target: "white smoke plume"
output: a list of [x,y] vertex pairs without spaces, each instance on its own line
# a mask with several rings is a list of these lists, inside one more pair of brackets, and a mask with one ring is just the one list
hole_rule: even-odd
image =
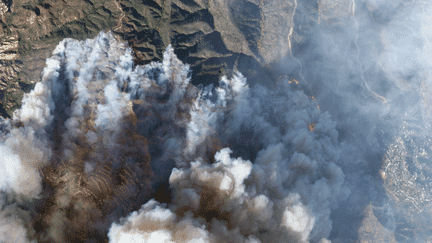
[[4,230],[13,227],[16,231],[2,230],[0,241],[81,242],[127,242],[131,240],[149,242],[325,242],[331,231],[330,213],[350,194],[344,186],[344,175],[339,166],[341,149],[337,139],[336,124],[327,112],[322,112],[313,99],[307,96],[295,85],[286,80],[273,90],[258,85],[251,88],[239,72],[232,79],[222,78],[219,87],[196,88],[190,85],[189,67],[178,60],[170,45],[165,52],[163,62],[134,67],[131,50],[110,33],[101,32],[95,39],[83,41],[66,39],[59,43],[43,72],[43,77],[34,90],[24,97],[22,108],[16,111],[12,120],[1,120],[0,147],[0,169],[5,175],[0,180],[1,195],[6,198],[1,206],[0,221]]
[[[62,40],[46,63],[42,79],[23,100],[23,105],[10,120],[0,118],[0,242],[307,242],[363,240],[359,234],[372,228],[367,222],[380,223],[392,238],[400,242],[427,242],[431,240],[431,169],[430,165],[431,143],[430,40],[430,4],[424,1],[341,0],[319,1],[317,13],[311,1],[296,1],[295,25],[290,34],[292,49],[284,62],[278,64],[288,77],[300,79],[300,86],[293,80],[281,80],[273,87],[274,80],[263,80],[261,85],[249,86],[245,77],[238,72],[231,78],[223,77],[217,87],[195,87],[190,85],[190,69],[177,58],[171,45],[167,48],[162,62],[135,67],[132,50],[110,33],[100,33],[96,38],[83,41],[68,39]],[[297,32],[314,14],[318,14],[316,27],[303,27],[304,43]]]
[[[109,233],[111,242],[125,242],[132,239],[147,242],[186,242],[193,240],[201,242],[296,242],[317,241],[329,236],[331,228],[330,211],[338,205],[338,201],[347,197],[349,193],[343,186],[344,176],[338,165],[340,149],[338,145],[335,124],[326,112],[321,113],[315,102],[293,86],[286,80],[273,91],[261,86],[247,87],[245,79],[240,73],[230,80],[223,78],[218,88],[207,87],[200,92],[190,111],[190,121],[187,126],[187,145],[183,158],[198,157],[198,161],[192,163],[190,168],[174,169],[170,177],[170,185],[173,190],[173,201],[167,207],[152,200],[144,205],[139,212],[134,212],[120,224],[114,224]],[[216,145],[220,147],[231,146],[215,153],[214,160],[208,158],[208,150]],[[229,156],[233,150],[236,157]]]

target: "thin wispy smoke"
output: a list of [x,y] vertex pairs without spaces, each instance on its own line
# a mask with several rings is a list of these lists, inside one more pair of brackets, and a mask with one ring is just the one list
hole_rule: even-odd
[[[430,235],[431,223],[425,223],[424,215],[430,215],[429,175],[430,147],[430,103],[431,63],[430,34],[429,30],[432,24],[430,17],[431,4],[427,1],[418,1],[348,0],[346,1],[320,1],[322,11],[319,15],[320,21],[308,39],[308,45],[303,45],[296,58],[303,64],[304,76],[313,89],[314,95],[322,109],[328,111],[336,122],[340,142],[343,146],[341,157],[350,162],[340,164],[346,176],[346,183],[352,193],[344,205],[332,213],[333,225],[332,237],[342,239],[356,238],[367,205],[372,205],[380,223],[393,233],[399,242],[427,242],[431,240]],[[301,2],[297,9],[307,9],[307,2]]]

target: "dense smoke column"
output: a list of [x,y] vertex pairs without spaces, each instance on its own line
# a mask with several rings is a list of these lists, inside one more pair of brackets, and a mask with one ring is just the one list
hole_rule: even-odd
[[[189,84],[189,67],[180,62],[169,46],[165,52],[163,62],[133,67],[131,51],[111,34],[102,33],[94,39],[85,41],[66,39],[61,42],[47,61],[42,80],[23,100],[23,107],[15,113],[13,120],[1,120],[1,166],[6,176],[1,179],[1,223],[4,230],[0,232],[1,240],[10,241],[65,242],[79,241],[83,242],[120,241],[131,239],[171,239],[177,242],[184,242],[189,239],[199,239],[209,242],[228,241],[234,239],[238,242],[264,242],[271,241],[318,242],[328,237],[331,229],[330,213],[349,193],[343,185],[344,175],[339,167],[340,153],[335,126],[328,113],[321,111],[315,102],[287,79],[273,91],[261,86],[250,88],[241,74],[236,74],[232,79],[222,78],[219,87],[196,88]],[[196,231],[196,235],[188,235],[189,230]],[[7,231],[14,226],[16,231]]]
[[[2,232],[1,239],[8,241],[14,237],[35,239],[39,242],[105,241],[109,225],[119,217],[137,208],[154,194],[161,181],[166,180],[181,148],[187,117],[188,106],[186,101],[180,108],[178,102],[191,99],[193,87],[189,85],[188,70],[176,70],[178,60],[170,48],[166,54],[165,62],[134,68],[131,51],[111,34],[101,33],[97,38],[83,42],[69,39],[62,40],[47,62],[42,81],[37,84],[34,90],[23,99],[23,107],[16,112],[12,121],[2,119],[1,148],[2,156],[1,161],[2,169],[6,174],[0,181],[5,200],[2,204],[5,212],[16,206],[22,208],[21,219],[12,213],[11,219],[5,214],[5,222],[11,221],[18,225],[25,224],[21,233],[14,235],[7,231]],[[151,165],[156,169],[157,175],[152,174]]]
[[[111,242],[136,241],[185,242],[196,240],[207,242],[304,242],[308,241],[317,242],[328,237],[331,229],[330,211],[338,206],[339,201],[347,197],[350,192],[343,186],[344,176],[337,164],[340,160],[340,150],[337,139],[338,134],[328,113],[320,111],[316,103],[287,80],[279,84],[274,91],[258,85],[250,89],[241,73],[229,80],[223,77],[218,88],[206,87],[200,90],[190,109],[190,121],[187,125],[187,135],[186,146],[177,165],[181,167],[172,171],[170,178],[170,185],[173,191],[171,204],[164,205],[152,200],[130,215],[112,226],[109,235]],[[189,167],[187,162],[196,160]],[[219,151],[214,153],[216,147]]]
[[[223,78],[218,87],[194,87],[189,84],[189,69],[176,58],[171,47],[167,48],[163,62],[134,67],[130,50],[110,34],[102,33],[95,39],[82,42],[69,39],[62,41],[48,60],[42,79],[24,99],[22,108],[14,114],[14,119],[0,121],[0,242],[66,242],[71,241],[94,242],[119,242],[131,240],[227,242],[231,240],[237,242],[326,242],[326,238],[345,240],[362,238],[359,234],[366,208],[372,208],[380,224],[400,242],[424,242],[430,239],[430,153],[430,58],[429,3],[420,1],[296,1],[295,26],[289,31],[290,51],[288,66],[283,72],[308,87],[307,94],[313,94],[318,103],[298,89],[296,82],[280,79],[274,90],[259,86],[249,87],[240,73],[229,79]],[[299,33],[307,40],[296,47],[295,37]]]

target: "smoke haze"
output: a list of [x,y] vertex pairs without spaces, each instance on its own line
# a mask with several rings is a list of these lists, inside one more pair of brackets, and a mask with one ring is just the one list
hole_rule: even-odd
[[[251,88],[244,76],[237,71],[232,77],[222,77],[218,86],[192,86],[189,66],[178,60],[171,45],[167,47],[162,62],[139,66],[133,64],[132,50],[111,33],[101,32],[96,38],[83,41],[68,39],[61,41],[47,61],[41,81],[23,98],[22,107],[14,113],[13,120],[0,119],[0,242],[318,242],[364,240],[370,227],[367,210],[371,209],[389,242],[425,242],[430,240],[431,193],[430,186],[430,75],[431,61],[430,4],[419,1],[369,1],[321,1],[318,23],[308,37],[308,42],[293,44],[286,58],[273,66],[274,71],[285,73],[287,77],[277,80],[265,80]],[[294,15],[301,19],[312,15],[308,1],[295,2]]]

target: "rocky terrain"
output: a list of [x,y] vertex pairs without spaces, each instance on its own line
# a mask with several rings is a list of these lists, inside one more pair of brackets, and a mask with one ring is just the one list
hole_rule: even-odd
[[[112,31],[129,43],[135,52],[137,64],[145,64],[154,61],[160,61],[164,50],[168,44],[172,44],[181,60],[191,65],[193,72],[193,84],[216,84],[221,75],[230,75],[235,68],[248,77],[251,84],[258,82],[267,76],[274,80],[283,75],[269,70],[269,64],[288,55],[292,45],[300,45],[310,26],[317,23],[318,17],[305,23],[300,12],[296,15],[296,1],[265,1],[261,0],[223,1],[192,0],[116,1],[112,0],[94,1],[49,1],[21,0],[23,1],[2,1],[0,9],[0,19],[2,24],[0,32],[1,37],[0,58],[1,62],[0,101],[1,115],[8,118],[19,105],[23,92],[30,90],[33,83],[39,80],[46,60],[59,40],[67,37],[82,39],[93,37],[102,30]],[[311,1],[311,6],[318,4]]]
[[54,1],[16,0],[0,2],[0,39],[1,44],[0,51],[0,114],[5,117],[11,116],[12,112],[19,106],[24,92],[31,90],[33,84],[40,80],[41,72],[45,65],[45,59],[50,56],[52,51],[61,39],[71,37],[79,39],[85,39],[89,37],[93,37],[102,30],[106,30],[117,24],[122,12],[115,1]]
[[[95,37],[102,30],[114,32],[117,36],[127,42],[134,50],[136,64],[146,64],[152,61],[161,61],[163,52],[168,45],[172,44],[178,57],[192,68],[192,84],[216,84],[222,75],[232,75],[233,70],[239,70],[247,77],[250,84],[261,83],[271,87],[286,72],[269,68],[282,59],[295,60],[294,56],[302,51],[302,47],[308,45],[308,34],[316,24],[329,25],[344,25],[343,19],[348,17],[350,5],[347,1],[323,0],[306,0],[300,9],[295,0],[286,1],[272,0],[153,0],[142,1],[113,0],[3,0],[0,5],[0,116],[11,117],[14,110],[19,107],[24,93],[30,91],[35,83],[41,79],[41,72],[45,66],[45,61],[60,40],[68,37],[82,40]],[[383,230],[371,208],[367,208],[359,233],[361,242],[368,242],[379,234],[390,242],[394,242],[394,236]],[[298,74],[288,78],[302,81],[300,65]],[[301,83],[308,94],[307,83]],[[347,242],[339,239],[334,242]],[[269,80],[265,84],[260,80]]]

